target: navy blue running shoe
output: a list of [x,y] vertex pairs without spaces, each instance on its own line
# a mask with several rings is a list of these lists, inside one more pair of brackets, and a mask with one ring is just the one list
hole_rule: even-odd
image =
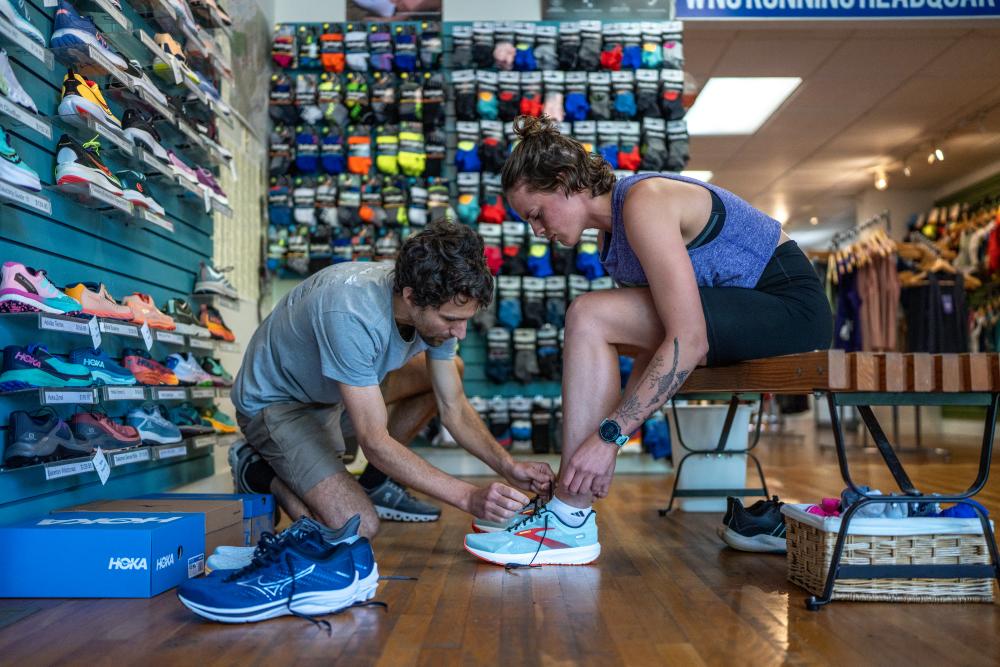
[[88,368],[95,385],[134,385],[138,382],[133,374],[113,359],[104,350],[91,348],[82,348],[70,352],[70,359],[74,364],[78,364]]
[[4,467],[13,468],[56,460],[63,458],[87,456],[94,450],[87,444],[77,442],[69,426],[51,407],[44,407],[31,414],[24,411],[15,411],[11,413],[9,423],[9,440],[4,452]]
[[334,613],[352,605],[358,592],[358,577],[352,557],[352,546],[348,544],[328,545],[319,531],[309,529],[290,534],[284,539],[262,539],[250,565],[227,575],[210,576],[187,580],[179,586],[177,593],[181,602],[199,616],[219,622],[230,623],[254,622],[292,614],[319,623],[313,616]]
[[82,366],[69,362],[49,353],[43,345],[34,344],[24,347],[11,345],[3,349],[3,369],[0,375],[0,391],[13,391],[33,387],[83,387],[90,386],[92,382],[89,370]]

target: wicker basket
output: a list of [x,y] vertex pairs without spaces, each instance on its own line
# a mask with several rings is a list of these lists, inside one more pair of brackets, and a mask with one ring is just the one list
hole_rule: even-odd
[[[906,519],[853,519],[845,542],[841,563],[847,565],[932,564],[987,564],[991,561],[979,520],[910,518]],[[833,598],[843,600],[911,602],[992,602],[994,598],[993,578],[962,579],[837,579],[834,584]],[[788,580],[816,595],[822,595],[840,526],[840,519],[819,517],[805,512],[806,505],[785,505],[782,509],[786,523]]]

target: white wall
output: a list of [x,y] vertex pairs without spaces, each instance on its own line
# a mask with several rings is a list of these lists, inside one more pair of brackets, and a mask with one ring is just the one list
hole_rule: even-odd
[[885,210],[889,210],[891,225],[891,237],[900,241],[905,235],[908,223],[912,215],[926,212],[931,206],[934,200],[934,192],[927,190],[893,190],[891,182],[889,188],[883,192],[871,188],[859,195],[856,208],[857,222],[861,223],[879,214]]
[[277,0],[255,0],[262,13],[264,14],[266,22],[269,26],[274,23]]
[[[541,0],[443,0],[443,19],[447,21],[503,20],[541,20]],[[272,16],[275,22],[304,22],[345,21],[348,0],[258,0],[267,15]],[[268,3],[274,7],[269,12]]]

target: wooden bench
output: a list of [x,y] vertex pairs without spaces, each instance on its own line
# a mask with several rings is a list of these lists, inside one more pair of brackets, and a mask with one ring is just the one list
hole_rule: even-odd
[[[812,394],[828,403],[839,466],[845,484],[863,498],[844,512],[823,595],[809,598],[806,607],[815,611],[831,601],[834,583],[837,578],[995,578],[1000,582],[1000,562],[996,540],[986,515],[970,503],[980,519],[992,559],[989,565],[840,565],[843,547],[852,517],[861,506],[874,503],[921,501],[925,497],[913,484],[873,412],[872,406],[962,405],[987,407],[978,472],[972,484],[964,492],[933,498],[937,502],[965,502],[980,492],[988,479],[1000,391],[1000,355],[991,353],[955,354],[853,353],[828,350],[751,361],[718,368],[699,368],[691,373],[675,398],[729,400],[729,409],[715,450],[691,450],[684,444],[675,410],[675,426],[680,446],[687,451],[676,471],[670,503],[660,514],[669,513],[675,497],[716,497],[724,495],[768,495],[762,468],[751,450],[759,443],[762,409],[758,409],[755,434],[745,450],[725,449],[738,404],[766,393],[787,394]],[[838,407],[855,406],[903,496],[869,496],[861,492],[851,477]],[[683,463],[691,456],[712,456],[724,452],[731,454],[745,453],[756,465],[761,481],[761,488],[723,489],[677,489]]]

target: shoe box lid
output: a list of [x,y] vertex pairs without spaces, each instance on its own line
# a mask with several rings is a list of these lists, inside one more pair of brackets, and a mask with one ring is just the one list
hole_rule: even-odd
[[240,546],[244,545],[242,503],[237,499],[205,500],[177,499],[176,498],[149,499],[141,498],[97,501],[83,505],[67,508],[61,511],[83,512],[87,511],[100,512],[120,512],[124,513],[145,512],[195,513],[201,516],[202,528],[205,539],[205,547],[210,554],[217,547],[223,545]]
[[0,527],[0,593],[0,597],[52,597],[149,598],[172,588],[204,571],[205,549],[204,521],[196,515],[174,512],[57,512]]
[[243,546],[255,546],[264,532],[275,532],[274,520],[275,504],[273,494],[221,494],[208,493],[198,494],[194,493],[189,494],[156,493],[138,497],[145,499],[186,499],[194,501],[201,500],[240,500],[243,505]]

